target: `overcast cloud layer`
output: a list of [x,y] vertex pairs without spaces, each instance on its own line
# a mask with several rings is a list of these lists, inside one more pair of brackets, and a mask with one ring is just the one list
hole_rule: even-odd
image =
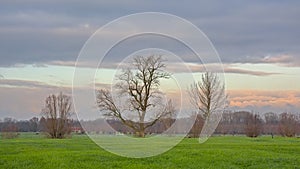
[[300,24],[299,20],[300,12],[299,7],[300,1],[250,1],[246,2],[226,1],[209,1],[205,2],[191,1],[185,2],[163,1],[150,1],[146,2],[138,1],[109,1],[105,2],[93,1],[53,1],[45,2],[30,0],[28,1],[0,1],[0,55],[1,59],[0,66],[10,66],[22,64],[45,63],[55,61],[74,61],[84,43],[93,32],[106,23],[112,20],[122,16],[138,12],[152,11],[170,13],[184,18],[192,22],[205,32],[212,41],[220,54],[222,61],[227,63],[238,62],[261,62],[266,56],[275,57],[278,55],[286,54],[294,58],[298,58],[300,39],[294,37],[300,34]]

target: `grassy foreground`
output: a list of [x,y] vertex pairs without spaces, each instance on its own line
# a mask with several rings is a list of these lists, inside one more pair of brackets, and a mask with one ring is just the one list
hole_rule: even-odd
[[154,157],[140,159],[136,159],[121,157],[111,154],[100,148],[95,144],[86,136],[74,136],[70,139],[48,139],[38,135],[28,134],[22,134],[19,138],[13,139],[0,139],[0,168],[6,169],[13,168],[34,168],[38,169],[43,168],[51,169],[56,168],[65,169],[76,168],[131,168],[198,168],[264,168],[300,168],[300,138],[288,138],[276,137],[272,139],[266,136],[253,139],[241,136],[229,136],[211,137],[208,141],[203,144],[199,144],[197,139],[185,139],[177,146],[164,154]]

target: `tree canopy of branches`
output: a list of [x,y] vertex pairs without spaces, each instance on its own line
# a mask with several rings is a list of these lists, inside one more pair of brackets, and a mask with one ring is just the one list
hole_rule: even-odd
[[44,122],[46,133],[52,138],[63,138],[71,132],[70,128],[71,124],[71,118],[70,120],[71,114],[71,105],[72,105],[71,101],[71,97],[66,95],[61,92],[57,95],[52,94],[47,97],[45,101],[45,107],[43,110],[43,117],[45,118],[45,122]]
[[[145,137],[145,130],[153,125],[158,121],[174,112],[173,106],[171,101],[164,103],[162,101],[163,94],[159,90],[160,83],[161,79],[168,79],[170,76],[170,74],[164,71],[165,65],[163,62],[162,56],[152,55],[148,56],[135,56],[131,64],[127,69],[123,69],[122,73],[117,77],[118,82],[113,86],[117,94],[117,98],[124,98],[121,102],[126,103],[124,107],[118,106],[115,102],[113,98],[112,94],[109,90],[103,89],[99,90],[97,96],[97,103],[100,110],[105,112],[104,115],[108,117],[118,118],[123,124],[131,128],[135,132],[137,136],[141,137]],[[125,117],[126,112],[132,112],[136,115],[137,119],[136,121],[129,119]],[[151,120],[146,121],[146,114],[151,114]]]
[[197,107],[199,111],[199,113],[204,117],[202,118],[207,119],[211,114],[220,110],[221,111],[225,108],[226,102],[227,97],[225,93],[225,89],[224,85],[219,79],[217,75],[217,74],[210,72],[205,72],[202,76],[201,81],[195,83],[191,85],[189,91],[191,104]]

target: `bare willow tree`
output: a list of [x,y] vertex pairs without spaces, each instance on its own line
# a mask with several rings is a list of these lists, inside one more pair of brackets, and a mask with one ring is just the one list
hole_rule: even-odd
[[225,93],[225,89],[224,85],[219,79],[216,73],[209,72],[205,72],[202,76],[202,80],[191,85],[189,90],[190,100],[192,104],[193,105],[198,109],[200,114],[202,115],[204,119],[207,119],[212,113],[220,110],[223,109],[226,104],[227,99],[227,95]]
[[[103,111],[105,116],[115,118],[121,121],[125,125],[132,129],[138,137],[145,137],[145,130],[153,125],[161,119],[175,112],[170,101],[163,103],[163,94],[159,90],[160,83],[161,79],[166,79],[170,78],[170,74],[164,71],[165,65],[163,62],[162,56],[151,55],[146,57],[140,56],[136,56],[128,68],[124,69],[122,73],[117,78],[117,83],[113,86],[116,91],[116,98],[127,105],[124,107],[118,105],[114,99],[112,93],[108,90],[104,89],[98,90],[97,103],[100,111]],[[127,119],[128,113],[133,113],[137,119],[135,120],[128,118]],[[147,120],[145,116],[150,114]]]
[[70,134],[71,130],[70,128],[71,126],[71,105],[72,105],[71,101],[71,97],[66,95],[61,92],[57,95],[52,94],[47,97],[45,101],[45,107],[43,110],[43,117],[45,118],[45,122],[44,126],[47,134],[52,138],[63,138],[67,135]]

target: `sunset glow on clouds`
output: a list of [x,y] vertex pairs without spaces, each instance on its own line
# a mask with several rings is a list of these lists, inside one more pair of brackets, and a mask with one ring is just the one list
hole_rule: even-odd
[[[127,0],[122,2],[114,1],[92,1],[88,3],[81,1],[75,1],[71,4],[67,1],[51,1],[47,2],[31,1],[0,1],[0,60],[0,119],[7,117],[26,119],[35,116],[39,116],[46,96],[52,93],[57,93],[61,91],[71,94],[74,69],[77,57],[86,40],[99,28],[110,21],[122,16],[138,12],[152,11],[169,13],[185,18],[201,29],[213,43],[218,52],[224,68],[226,88],[230,97],[230,110],[246,110],[264,113],[271,111],[280,113],[286,111],[298,112],[300,108],[300,40],[299,36],[300,24],[299,20],[300,14],[299,6],[300,2],[296,1],[261,1],[237,2],[233,1],[215,2],[197,2],[199,1],[163,3],[153,1],[145,2]],[[96,76],[96,87],[108,87],[119,63],[114,61],[128,51],[126,45],[130,45],[134,47],[144,44],[151,46],[153,43],[148,36],[146,39],[130,40],[121,50],[111,54],[106,65],[102,65],[104,71]],[[205,66],[212,68],[219,73],[223,71],[217,63],[211,63],[204,65],[194,60],[181,48],[167,40],[161,39],[160,43],[177,52],[183,57],[185,62],[194,73],[195,80],[200,80],[201,74],[205,70]],[[169,61],[167,65],[169,70],[175,74],[182,77],[186,75],[181,63]],[[88,73],[95,70],[90,62],[83,62],[78,65],[81,71]],[[172,85],[165,84],[165,88],[171,91],[171,95],[178,96],[178,89]],[[92,80],[87,80],[82,76],[82,85],[74,86],[80,88],[86,84],[94,85]],[[107,39],[122,32],[107,32]],[[189,98],[182,98],[187,102]]]
[[295,112],[299,110],[300,108],[300,91],[268,91],[248,90],[235,90],[231,91],[227,91],[230,97],[230,106],[234,109],[242,109],[260,112],[266,112],[271,111],[279,113],[284,112]]

